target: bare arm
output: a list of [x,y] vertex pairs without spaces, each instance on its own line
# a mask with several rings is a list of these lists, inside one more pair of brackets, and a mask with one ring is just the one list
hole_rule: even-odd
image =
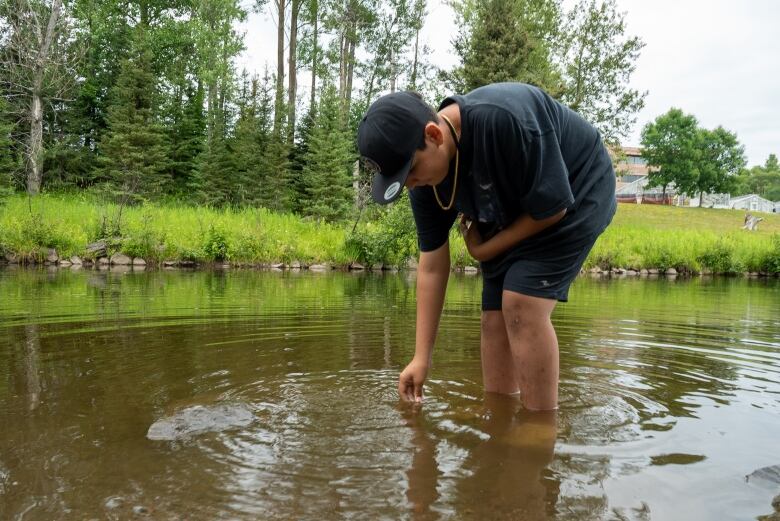
[[498,233],[487,241],[482,242],[476,227],[473,223],[464,231],[464,237],[468,251],[478,261],[488,261],[520,242],[559,222],[566,215],[566,208],[552,216],[541,220],[536,220],[527,214],[522,215],[509,226]]
[[415,350],[414,357],[404,370],[399,377],[398,391],[401,398],[410,401],[422,401],[422,388],[431,364],[432,353],[443,305],[450,268],[450,255],[448,241],[439,248],[431,252],[421,252],[417,278],[417,308]]

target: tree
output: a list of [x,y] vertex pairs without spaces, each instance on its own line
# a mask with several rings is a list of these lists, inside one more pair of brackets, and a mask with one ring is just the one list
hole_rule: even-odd
[[111,96],[112,101],[108,109],[108,128],[100,144],[102,155],[100,162],[100,179],[106,183],[113,193],[126,202],[134,202],[141,198],[159,194],[170,187],[170,177],[168,165],[169,149],[164,129],[158,120],[154,109],[157,105],[156,79],[151,69],[152,56],[145,30],[140,25],[136,27],[129,58],[123,61],[120,74]]
[[694,190],[685,190],[689,193],[699,192],[700,196],[699,202],[701,207],[704,193],[726,193],[731,191],[735,186],[737,176],[746,163],[744,155],[744,146],[740,145],[736,135],[720,126],[713,130],[699,129],[697,133],[697,146],[700,152],[699,159],[698,175],[695,179]]
[[463,0],[452,5],[457,14],[464,22],[459,33],[453,42],[456,52],[460,57],[461,65],[443,76],[453,90],[464,92],[486,84],[501,81],[519,81],[539,86],[557,97],[561,91],[561,77],[551,59],[550,50],[552,38],[559,30],[560,20],[557,3],[549,0],[490,0],[482,2]]
[[43,126],[45,109],[57,100],[62,100],[71,88],[75,78],[70,69],[72,65],[67,49],[69,40],[68,27],[63,11],[63,0],[53,0],[50,4],[45,1],[9,0],[0,3],[0,20],[3,20],[0,54],[2,81],[13,98],[19,100],[19,104],[13,108],[20,115],[20,119],[27,127],[24,151],[26,170],[26,184],[28,193],[35,195],[40,191],[43,178],[44,140]]
[[698,146],[698,122],[693,115],[686,115],[680,109],[672,108],[666,114],[659,116],[654,122],[646,124],[641,133],[642,156],[647,162],[649,167],[648,186],[662,186],[664,196],[669,185],[674,183],[681,192],[692,193],[695,186],[695,181],[698,176],[699,153]]
[[322,92],[316,118],[312,127],[308,151],[305,157],[303,173],[305,185],[306,199],[302,206],[306,214],[329,221],[335,221],[345,218],[350,210],[352,198],[350,166],[353,161],[351,134],[347,131],[340,115],[338,95],[334,85],[327,83]]
[[18,163],[13,144],[12,134],[14,129],[14,125],[9,117],[8,102],[2,97],[0,97],[0,197],[11,192],[13,188],[13,174],[18,167]]
[[636,67],[636,62],[644,43],[637,37],[626,37],[625,32],[625,15],[617,11],[615,0],[580,0],[567,14],[560,43],[557,47],[560,51],[558,59],[563,67],[565,86],[562,101],[581,114],[598,128],[606,141],[614,143],[627,136],[636,120],[636,115],[643,107],[645,94],[629,87],[630,77]]
[[743,169],[740,175],[737,190],[737,194],[745,194],[754,193],[773,201],[780,200],[780,168],[776,154],[770,154],[768,158],[763,166],[755,166],[750,169]]

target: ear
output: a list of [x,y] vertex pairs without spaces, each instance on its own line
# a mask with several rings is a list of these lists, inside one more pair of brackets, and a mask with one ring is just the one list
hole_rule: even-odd
[[424,129],[426,140],[429,139],[434,142],[437,146],[441,146],[443,142],[443,135],[441,130],[437,123],[430,121],[426,125]]

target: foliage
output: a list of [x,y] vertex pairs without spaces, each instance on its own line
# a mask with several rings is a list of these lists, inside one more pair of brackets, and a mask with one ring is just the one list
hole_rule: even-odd
[[306,215],[332,222],[344,219],[352,206],[352,198],[350,166],[354,159],[352,140],[340,115],[338,98],[336,88],[328,83],[324,89],[310,135],[302,173],[305,180],[304,201],[301,205],[302,210]]
[[551,48],[560,28],[560,11],[557,3],[546,0],[491,0],[487,2],[477,2],[473,0],[463,0],[452,4],[458,16],[464,21],[453,43],[461,62],[460,66],[444,74],[444,78],[455,92],[465,92],[489,83],[501,81],[520,81],[541,87],[557,98],[563,91],[561,73],[553,62]]
[[135,31],[130,57],[123,62],[120,74],[112,95],[112,101],[108,109],[108,128],[100,144],[102,153],[100,178],[114,195],[124,200],[136,202],[143,198],[161,194],[170,180],[167,160],[169,153],[165,134],[155,112],[157,97],[156,79],[151,69],[152,56],[150,46],[145,32],[140,28]]
[[[243,264],[286,262],[347,264],[355,260],[368,264],[402,265],[417,254],[416,234],[408,199],[405,195],[390,207],[376,208],[378,218],[355,227],[312,222],[289,214],[276,214],[263,209],[222,209],[186,206],[178,203],[125,208],[121,232],[112,242],[116,250],[152,262],[170,259],[186,259],[207,262],[217,259]],[[766,213],[758,231],[748,233],[741,229],[744,212],[730,210],[681,208],[664,206],[621,204],[612,224],[598,240],[586,263],[586,267],[647,269],[672,267],[682,272],[699,272],[706,269],[722,273],[751,271],[780,274],[780,216]],[[25,196],[13,195],[0,210],[0,249],[41,260],[45,246],[57,248],[60,256],[83,255],[87,243],[109,236],[100,230],[105,215],[116,215],[119,206],[105,203],[81,193],[77,195],[43,195],[30,202]],[[467,254],[460,235],[454,229],[449,236],[452,266],[477,265]]]
[[[728,193],[734,189],[736,182],[736,177],[745,165],[744,146],[740,145],[735,134],[719,126],[713,130],[699,129],[697,136],[697,146],[699,153],[698,174],[692,186],[680,185],[681,189],[687,193]],[[699,199],[701,205],[703,197]]]
[[381,263],[398,266],[403,264],[417,254],[417,244],[415,227],[408,195],[405,194],[394,203],[384,210],[378,220],[358,226],[348,237],[345,246],[348,253],[354,260],[371,265],[376,265]]
[[[643,127],[641,141],[643,147],[642,156],[647,160],[650,170],[648,177],[650,186],[663,186],[665,192],[669,185],[674,184],[679,192],[693,195],[699,193],[726,193],[735,189],[738,183],[738,176],[745,165],[744,147],[740,145],[735,134],[719,127],[713,130],[699,128],[695,116],[685,114],[679,109],[673,108]],[[700,205],[704,198],[700,196]]]
[[561,99],[597,127],[606,141],[615,142],[628,136],[639,112],[643,107],[646,94],[629,87],[630,78],[636,67],[636,63],[644,43],[637,37],[625,36],[625,14],[617,11],[616,0],[579,0],[566,15],[561,31],[561,42],[557,47],[564,74],[565,91]]
[[648,176],[649,186],[662,186],[665,192],[668,186],[673,183],[680,187],[694,187],[694,179],[698,176],[699,154],[697,148],[697,140],[698,122],[694,116],[685,114],[680,109],[672,108],[666,113],[656,118],[654,122],[648,123],[641,132],[642,156],[647,162],[650,168]]
[[753,193],[772,201],[780,201],[780,168],[776,154],[770,154],[763,166],[756,166],[750,169],[743,169],[740,173],[735,191],[736,195],[750,194]]

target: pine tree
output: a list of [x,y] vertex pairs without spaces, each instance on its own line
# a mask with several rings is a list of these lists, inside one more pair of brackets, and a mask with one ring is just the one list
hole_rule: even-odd
[[190,186],[195,189],[195,198],[197,202],[218,206],[235,203],[234,196],[234,184],[231,180],[236,168],[233,158],[233,150],[232,143],[224,137],[219,123],[215,128],[214,135],[211,140],[206,142],[203,150],[198,159],[196,171]]
[[156,195],[170,188],[171,181],[168,165],[168,144],[163,128],[157,120],[154,110],[156,95],[156,79],[151,69],[152,53],[143,29],[139,25],[136,29],[129,58],[122,63],[121,71],[112,93],[112,100],[108,110],[108,129],[100,144],[101,158],[100,180],[104,181],[112,192],[126,200],[135,200]]
[[303,173],[304,178],[306,198],[303,206],[305,214],[329,221],[335,221],[345,218],[348,214],[352,205],[351,177],[349,168],[352,161],[352,138],[339,114],[339,99],[335,86],[328,84],[323,89],[309,140],[309,148],[305,157]]
[[189,85],[184,88],[184,99],[174,105],[171,109],[171,119],[168,132],[171,147],[170,172],[173,184],[172,191],[179,194],[186,193],[193,180],[198,164],[198,158],[204,147],[206,121],[203,113],[204,95],[202,87]]
[[13,125],[9,117],[9,105],[3,97],[0,97],[0,197],[6,195],[12,191],[13,183],[13,175],[19,166],[19,163],[14,151],[12,135],[13,129]]
[[242,94],[239,100],[239,117],[235,127],[233,141],[235,171],[234,182],[234,196],[235,202],[241,205],[254,204],[258,203],[258,194],[257,185],[263,174],[260,162],[263,148],[267,140],[265,122],[258,117],[258,110],[259,82],[257,78],[247,79],[245,72],[243,80]]

